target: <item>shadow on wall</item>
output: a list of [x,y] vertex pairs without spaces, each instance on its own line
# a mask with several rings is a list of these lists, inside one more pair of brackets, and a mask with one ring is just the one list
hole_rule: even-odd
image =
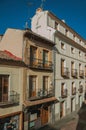
[[84,99],[85,99],[83,103],[82,104],[82,105],[79,111],[78,112],[79,120],[78,118],[78,123],[76,129],[77,130],[86,130],[86,94],[85,92]]

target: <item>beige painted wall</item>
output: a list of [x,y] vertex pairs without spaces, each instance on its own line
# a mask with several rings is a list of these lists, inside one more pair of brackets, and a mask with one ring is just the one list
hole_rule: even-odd
[[14,55],[20,58],[22,58],[22,54],[23,42],[23,31],[22,30],[14,29],[7,29],[0,43],[0,50],[4,50],[2,51],[6,50],[10,52]]
[[9,91],[13,90],[20,94],[20,96],[19,105],[17,106],[8,107],[4,108],[0,108],[0,116],[1,116],[12,113],[20,111],[22,111],[22,107],[23,97],[23,69],[21,68],[15,67],[1,66],[0,64],[0,74],[6,74],[10,76],[9,81]]

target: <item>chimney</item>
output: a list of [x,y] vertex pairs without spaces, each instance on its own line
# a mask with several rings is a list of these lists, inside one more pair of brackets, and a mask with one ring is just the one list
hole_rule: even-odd
[[42,8],[37,8],[36,10],[36,14],[38,14],[43,11]]
[[65,23],[65,20],[64,19],[61,21]]

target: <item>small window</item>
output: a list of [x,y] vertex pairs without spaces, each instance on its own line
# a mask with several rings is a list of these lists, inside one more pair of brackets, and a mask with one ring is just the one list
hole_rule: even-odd
[[48,18],[48,26],[53,27],[51,28],[55,28],[55,23],[54,19],[52,19],[49,15]]
[[86,58],[86,52],[85,54],[85,60]]
[[58,30],[58,24],[59,23],[55,22],[55,29]]
[[74,54],[75,52],[75,48],[71,47],[71,53]]
[[82,54],[80,50],[79,52],[79,56],[82,56]]
[[66,45],[65,44],[61,42],[61,49],[65,49],[64,50],[66,49]]
[[65,35],[68,36],[68,30],[66,28],[65,33]]

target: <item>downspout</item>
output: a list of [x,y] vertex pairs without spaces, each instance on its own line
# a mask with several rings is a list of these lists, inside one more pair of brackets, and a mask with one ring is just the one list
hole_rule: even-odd
[[[55,78],[56,72],[55,74],[56,70],[56,58],[55,45],[53,48],[53,81],[54,93],[54,97],[55,95]],[[52,115],[53,119],[52,117],[52,122],[54,125],[55,121],[55,102],[52,107],[52,113],[53,111]],[[52,40],[55,44],[55,31],[52,36]]]

